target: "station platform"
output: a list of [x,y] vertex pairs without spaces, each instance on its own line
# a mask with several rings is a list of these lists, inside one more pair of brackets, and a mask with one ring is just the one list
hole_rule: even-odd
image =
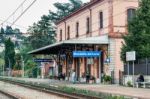
[[[132,97],[136,97],[133,99],[150,99],[150,93],[149,95],[150,89],[140,88],[124,87],[126,86],[113,85],[97,84],[72,84],[71,82],[67,81],[58,80],[48,79],[27,78],[21,78],[11,77],[13,79],[20,80],[28,81],[32,82],[36,82],[46,84],[58,86],[65,86],[77,88],[82,89],[89,90],[97,92],[108,93],[116,95],[122,95]],[[10,77],[6,77],[6,78],[10,78]]]

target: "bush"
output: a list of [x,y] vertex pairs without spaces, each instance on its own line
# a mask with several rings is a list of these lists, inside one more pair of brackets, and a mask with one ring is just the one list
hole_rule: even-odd
[[54,76],[52,75],[49,76],[50,79],[54,79]]
[[133,87],[133,84],[132,86],[131,81],[128,81],[127,84],[128,87]]
[[104,79],[104,82],[111,82],[112,79],[111,76],[107,75],[105,75],[103,79]]
[[104,98],[109,99],[125,99],[125,97],[123,96],[115,96],[109,95],[111,96],[107,96]]

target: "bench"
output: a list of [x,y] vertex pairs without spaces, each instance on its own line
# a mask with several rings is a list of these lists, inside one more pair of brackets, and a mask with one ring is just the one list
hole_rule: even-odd
[[150,84],[150,82],[136,82],[136,86],[138,89],[140,84],[144,86],[142,87],[145,88],[147,87],[145,86]]

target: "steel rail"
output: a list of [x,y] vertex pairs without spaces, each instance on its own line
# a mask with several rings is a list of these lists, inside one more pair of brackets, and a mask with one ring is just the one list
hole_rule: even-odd
[[8,80],[4,79],[0,79],[2,81],[13,84],[21,86],[27,88],[40,91],[41,92],[49,93],[54,94],[58,96],[60,96],[73,99],[103,99],[99,97],[90,96],[81,94],[73,93],[67,93],[63,91],[53,89],[49,88],[46,88],[42,86],[31,85],[30,83],[30,85],[28,84],[18,82],[10,80],[6,79]]
[[10,93],[0,90],[0,93],[6,96],[11,99],[20,99],[22,98],[14,95],[13,95]]

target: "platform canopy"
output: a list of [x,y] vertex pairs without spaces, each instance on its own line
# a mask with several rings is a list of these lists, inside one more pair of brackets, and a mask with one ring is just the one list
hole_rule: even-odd
[[82,38],[67,40],[55,43],[41,48],[28,52],[28,54],[58,54],[60,50],[64,48],[65,46],[65,48],[69,47],[67,48],[77,45],[101,45],[99,44],[104,45],[108,44],[108,36],[106,35],[102,36],[92,37],[85,38]]

